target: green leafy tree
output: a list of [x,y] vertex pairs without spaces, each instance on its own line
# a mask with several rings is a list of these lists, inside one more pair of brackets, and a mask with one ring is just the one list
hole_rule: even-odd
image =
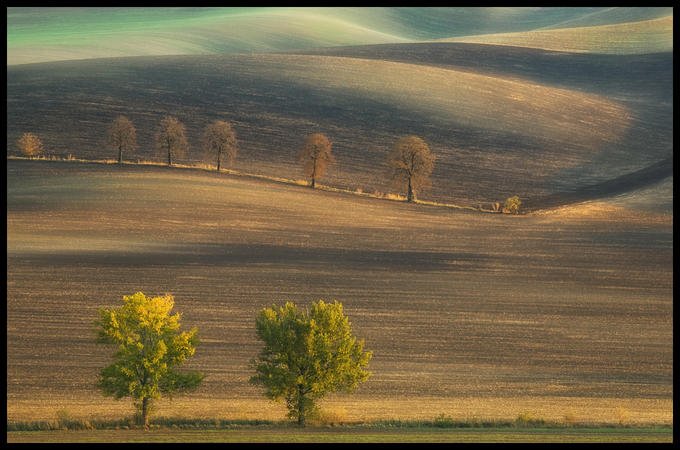
[[522,203],[519,197],[517,196],[514,196],[507,198],[504,205],[504,212],[506,212],[514,214],[518,214]]
[[100,318],[96,323],[99,328],[98,335],[98,343],[118,345],[118,349],[115,355],[115,362],[102,370],[97,384],[105,395],[116,398],[131,397],[138,412],[139,424],[148,427],[148,416],[153,401],[160,398],[162,393],[170,395],[175,392],[187,392],[197,388],[204,376],[197,372],[178,372],[175,367],[181,365],[188,358],[194,355],[198,340],[196,327],[190,331],[180,332],[180,313],[170,314],[175,303],[171,295],[147,297],[141,291],[132,295],[123,297],[123,307],[99,310]]
[[215,121],[205,128],[203,139],[203,144],[205,152],[210,156],[215,155],[217,158],[217,171],[220,172],[222,159],[225,158],[228,165],[232,165],[237,153],[237,141],[235,133],[230,123],[225,121]]
[[185,155],[188,148],[188,142],[186,136],[184,124],[176,118],[171,116],[165,116],[161,121],[155,137],[157,150],[163,154],[167,154],[168,165],[171,166],[173,160]]
[[314,133],[307,137],[297,159],[302,163],[305,176],[311,178],[310,187],[315,189],[316,180],[324,175],[327,167],[335,161],[332,153],[332,143],[323,133]]
[[284,400],[289,411],[289,418],[296,420],[299,426],[304,426],[307,418],[315,412],[317,401],[327,393],[339,391],[350,392],[369,378],[370,372],[365,369],[373,353],[363,351],[364,341],[353,336],[349,320],[343,313],[342,304],[336,301],[330,304],[320,300],[312,304],[310,311],[300,309],[290,301],[281,307],[274,305],[261,311],[256,320],[257,335],[265,343],[258,359],[252,361],[257,374],[250,379],[251,383],[262,385],[266,388],[265,394],[268,398],[278,401]]
[[411,135],[399,139],[395,144],[387,159],[387,163],[389,167],[389,176],[394,184],[400,187],[406,186],[407,190],[407,201],[412,202],[415,198],[417,192],[430,186],[430,176],[434,167],[435,158],[426,142],[418,136]]

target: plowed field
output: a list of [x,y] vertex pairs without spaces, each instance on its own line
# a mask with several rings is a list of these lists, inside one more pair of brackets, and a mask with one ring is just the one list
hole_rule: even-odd
[[206,172],[164,168],[8,160],[7,237],[7,413],[10,420],[51,420],[63,408],[75,417],[118,417],[132,413],[132,403],[102,397],[94,386],[97,373],[109,361],[114,349],[96,346],[94,322],[99,308],[119,305],[122,296],[139,290],[151,294],[173,293],[185,327],[198,326],[202,343],[189,366],[206,372],[205,382],[194,395],[159,402],[159,414],[198,417],[284,418],[284,407],[270,404],[248,380],[252,372],[249,362],[260,349],[253,328],[258,309],[291,299],[302,305],[321,298],[341,300],[356,332],[374,353],[371,379],[352,396],[333,395],[323,407],[342,410],[348,418],[432,417],[441,412],[457,417],[513,418],[523,411],[558,420],[569,414],[582,420],[672,422],[673,365],[672,344],[672,215],[637,213],[635,221],[582,214],[510,216],[468,212],[373,199]]

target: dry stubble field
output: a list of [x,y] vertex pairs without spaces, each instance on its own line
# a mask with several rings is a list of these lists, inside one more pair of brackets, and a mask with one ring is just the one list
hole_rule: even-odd
[[545,419],[562,420],[566,414],[577,420],[672,423],[672,215],[640,216],[634,221],[560,213],[517,217],[467,212],[385,201],[198,171],[161,168],[10,160],[7,169],[7,258],[8,420],[54,420],[60,409],[77,418],[115,418],[132,414],[132,403],[102,397],[95,388],[96,373],[109,362],[113,349],[94,344],[97,308],[117,306],[122,296],[141,290],[148,294],[173,293],[185,327],[198,326],[202,343],[189,367],[206,372],[205,382],[196,393],[160,402],[158,416],[283,419],[286,409],[263,398],[259,389],[249,385],[250,361],[258,352],[253,319],[260,308],[291,299],[304,305],[319,298],[341,300],[355,330],[373,352],[372,378],[352,396],[335,395],[322,405],[349,420],[389,418],[432,418],[441,412],[456,418],[514,418],[523,411]]

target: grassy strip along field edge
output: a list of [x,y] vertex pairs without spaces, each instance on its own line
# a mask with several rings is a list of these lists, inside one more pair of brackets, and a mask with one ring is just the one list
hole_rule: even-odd
[[[268,175],[243,172],[231,169],[221,169],[218,173],[215,166],[205,163],[193,164],[174,164],[169,168],[210,172],[257,179],[292,185],[309,186],[308,180],[292,179]],[[317,183],[315,189],[324,191],[355,195],[383,200],[406,202],[406,197],[398,194],[376,192],[370,193],[358,188],[354,190],[339,188]],[[89,160],[71,157],[66,159],[50,157],[40,157],[30,158],[18,156],[7,156],[8,160],[68,162],[74,163],[99,164],[116,166],[120,164],[117,160],[110,159],[96,160]],[[498,214],[502,211],[477,207],[460,205],[415,199],[412,203],[420,205],[468,210],[478,212]],[[136,162],[124,161],[122,165],[169,167],[166,163],[140,160]]]
[[521,428],[429,428],[425,427],[411,428],[374,428],[352,426],[332,427],[315,427],[299,428],[295,426],[280,427],[276,426],[256,426],[227,429],[169,429],[89,430],[70,431],[64,430],[21,432],[7,432],[7,442],[16,442],[50,443],[59,442],[259,442],[263,443],[282,442],[314,442],[318,443],[337,442],[359,443],[382,442],[529,442],[613,442],[617,443],[640,442],[673,442],[672,428]]
[[[520,414],[515,420],[496,420],[476,418],[464,420],[457,420],[445,415],[440,415],[431,420],[408,420],[394,419],[363,422],[357,421],[336,421],[325,419],[310,420],[310,425],[314,428],[379,429],[428,429],[432,428],[465,429],[588,429],[665,429],[672,430],[672,423],[656,423],[608,422],[604,423],[560,421],[550,421]],[[135,425],[135,419],[131,417],[115,420],[88,420],[71,418],[67,413],[61,413],[55,421],[7,421],[7,432],[34,431],[76,430],[112,430],[141,428]],[[279,421],[251,419],[197,419],[178,417],[158,417],[150,419],[150,429],[235,429],[261,427],[271,428],[298,429],[291,421]]]

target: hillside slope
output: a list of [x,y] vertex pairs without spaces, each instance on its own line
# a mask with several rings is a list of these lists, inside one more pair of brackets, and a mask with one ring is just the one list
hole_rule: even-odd
[[544,29],[521,32],[488,34],[442,39],[443,42],[456,42],[479,43],[516,46],[559,51],[596,53],[601,54],[641,54],[657,52],[667,52],[673,50],[673,15],[660,18],[612,25],[585,26],[554,29]]
[[[600,183],[643,169],[672,155],[672,55],[614,56],[605,61],[606,74],[596,59],[565,53],[554,56],[540,51],[462,44],[406,44],[402,46],[357,47],[355,59],[352,50],[338,51],[338,56],[282,54],[127,58],[14,66],[8,68],[8,154],[16,154],[15,141],[23,131],[37,131],[52,154],[94,158],[108,157],[103,132],[116,114],[127,114],[138,127],[140,147],[130,158],[153,158],[152,137],[161,116],[173,113],[186,123],[192,148],[188,158],[202,160],[199,143],[202,128],[212,119],[232,120],[242,145],[236,169],[291,178],[302,178],[295,157],[305,135],[320,130],[331,137],[338,163],[321,182],[342,187],[384,192],[391,189],[383,175],[386,152],[399,136],[417,133],[429,143],[438,158],[431,191],[422,194],[424,198],[461,204],[498,201],[516,193],[526,200],[527,207],[541,207],[534,200]],[[503,67],[494,62],[497,54],[514,63]],[[560,69],[566,75],[558,84]]]
[[[607,195],[590,196],[588,192],[572,193],[569,198],[560,199],[560,206],[535,212],[534,216],[543,216],[554,221],[572,221],[576,220],[610,222],[614,221],[621,222],[643,224],[652,222],[665,223],[672,226],[673,220],[673,176],[668,176],[658,182],[649,184],[636,190],[630,180],[620,180],[625,182],[625,190],[617,190],[617,179],[611,182],[612,186],[600,187],[600,191],[611,192]],[[546,199],[546,205],[550,204],[550,199]],[[579,197],[587,200],[579,202]]]
[[355,331],[375,354],[369,368],[374,374],[353,396],[335,395],[322,405],[346,410],[349,421],[382,418],[432,418],[441,412],[463,420],[470,417],[515,419],[524,410],[549,420],[562,420],[567,411],[584,421],[617,421],[616,408],[626,408],[638,422],[673,422],[673,221],[604,219],[574,214],[513,216],[484,214],[371,199],[213,173],[157,167],[124,166],[41,161],[7,161],[7,412],[9,420],[53,420],[60,409],[87,420],[96,417],[121,418],[132,414],[132,403],[103,397],[94,385],[98,371],[107,364],[115,349],[96,345],[93,324],[98,308],[119,305],[122,296],[141,290],[148,294],[173,293],[185,327],[198,327],[201,344],[187,367],[205,372],[205,381],[196,393],[159,402],[158,416],[283,420],[286,409],[265,399],[260,389],[247,383],[253,372],[249,362],[259,351],[253,319],[261,308],[290,299],[304,305],[321,298],[341,301]]
[[130,8],[118,7],[96,8],[36,8],[12,7],[7,10],[7,65],[49,61],[128,56],[255,52],[291,50],[328,46],[407,42],[478,34],[520,32],[564,24],[571,26],[582,24],[597,25],[648,19],[672,14],[672,8],[662,7],[632,8],[575,7],[567,8],[447,7],[410,8],[392,7],[304,7],[152,8],[146,7]]

